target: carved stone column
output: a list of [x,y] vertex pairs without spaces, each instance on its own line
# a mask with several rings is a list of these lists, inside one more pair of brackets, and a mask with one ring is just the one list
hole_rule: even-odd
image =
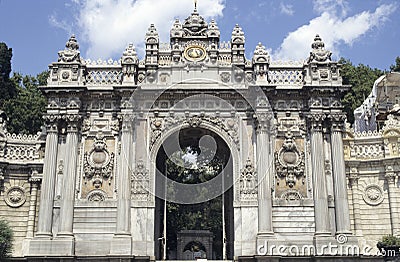
[[394,172],[393,167],[389,165],[390,166],[386,166],[386,170],[385,177],[387,181],[388,187],[389,202],[390,212],[391,221],[392,235],[396,236],[400,235],[399,215],[397,201],[396,202],[397,195],[396,197],[397,192],[396,181],[396,176]]
[[66,147],[68,150],[65,161],[65,167],[66,173],[63,178],[63,186],[61,194],[60,219],[60,231],[56,236],[67,237],[73,237],[73,216],[74,212],[75,190],[75,182],[77,170],[78,146],[78,130],[79,122],[81,117],[77,114],[67,115],[67,124]]
[[119,117],[122,122],[121,133],[121,147],[119,155],[119,165],[116,178],[117,188],[117,211],[116,232],[112,241],[110,253],[113,255],[126,255],[132,253],[132,240],[130,227],[131,213],[131,180],[130,176],[131,174],[129,169],[132,149],[132,126],[133,118],[132,113],[128,112],[123,114]]
[[36,235],[38,237],[52,237],[52,228],[53,206],[55,190],[55,186],[57,163],[58,139],[58,129],[57,116],[47,115],[46,118],[47,123],[46,128],[47,134],[46,139],[45,154],[43,172],[43,180],[41,188],[40,201],[38,223],[38,231]]
[[117,222],[116,235],[130,235],[130,199],[131,191],[129,165],[130,159],[132,139],[131,140],[132,132],[132,126],[133,116],[130,114],[126,114],[122,116],[121,141],[120,162],[118,170],[117,183],[117,193],[118,197],[117,206]]
[[37,198],[38,187],[40,183],[41,179],[37,175],[37,171],[33,171],[32,174],[31,179],[30,177],[29,181],[31,184],[31,189],[29,207],[28,215],[27,230],[26,238],[32,238],[34,234],[35,218],[36,214]]
[[256,113],[257,120],[256,141],[257,165],[256,163],[258,180],[258,235],[273,235],[272,216],[271,182],[271,176],[273,159],[270,156],[270,140],[269,136],[270,122],[272,118],[272,114],[269,112],[264,112],[260,113]]
[[328,208],[328,200],[326,180],[324,164],[324,148],[322,130],[323,120],[325,119],[325,115],[321,112],[314,112],[309,116],[311,131],[311,151],[312,169],[314,196],[315,224],[315,228],[316,230],[315,235],[330,235],[330,226]]
[[351,234],[351,230],[348,198],[347,191],[345,167],[342,132],[344,125],[345,115],[341,113],[336,114],[331,114],[331,138],[332,160],[331,160],[333,167],[334,196],[335,204],[336,230],[336,234]]
[[362,235],[362,231],[360,223],[361,223],[360,204],[360,193],[358,185],[358,182],[359,178],[357,169],[355,167],[351,167],[353,168],[350,168],[349,181],[352,196],[353,208],[354,229],[357,236],[361,236]]

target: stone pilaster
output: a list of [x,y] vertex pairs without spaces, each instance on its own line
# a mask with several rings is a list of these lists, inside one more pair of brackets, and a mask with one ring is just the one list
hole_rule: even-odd
[[322,112],[314,112],[309,115],[310,124],[311,130],[311,155],[312,165],[313,187],[314,191],[313,193],[314,199],[315,221],[315,236],[322,235],[331,235],[328,209],[328,200],[326,180],[324,164],[324,149],[322,129],[323,123],[325,116]]
[[334,194],[335,207],[336,227],[336,234],[351,234],[351,230],[348,199],[347,190],[346,179],[345,166],[343,144],[343,140],[342,133],[344,126],[345,115],[342,113],[339,113],[330,115],[331,121],[331,139],[332,159],[331,159],[333,170]]
[[26,238],[32,238],[34,234],[35,219],[36,213],[37,199],[38,187],[41,181],[41,178],[37,176],[37,171],[32,171],[32,176],[29,180],[30,184],[31,182],[31,187],[30,198],[28,215],[27,230]]
[[386,166],[385,175],[386,180],[388,185],[389,205],[390,209],[391,225],[392,231],[392,235],[397,236],[399,236],[400,234],[399,216],[398,207],[396,199],[397,198],[396,193],[397,189],[396,184],[396,175],[394,171],[392,166],[388,165],[390,166]]
[[68,153],[65,160],[65,167],[66,173],[63,179],[63,185],[61,195],[60,218],[60,232],[56,235],[59,237],[73,237],[73,217],[74,211],[75,189],[75,182],[77,170],[78,146],[78,130],[80,119],[81,117],[77,114],[72,114],[66,116],[67,124],[66,147],[68,149]]
[[256,113],[257,120],[256,139],[256,154],[258,182],[258,235],[263,236],[273,235],[272,216],[271,182],[271,176],[273,159],[271,158],[270,149],[270,140],[269,133],[271,126],[272,112],[262,112],[260,113]]
[[353,204],[353,211],[354,229],[357,236],[362,236],[361,222],[360,203],[360,193],[358,183],[359,177],[357,169],[355,167],[351,167],[353,168],[350,168],[349,180],[350,188],[352,196]]
[[45,150],[45,154],[43,172],[43,181],[41,187],[40,202],[38,222],[38,231],[36,235],[38,237],[52,237],[52,228],[53,206],[55,190],[56,171],[58,144],[58,128],[57,117],[53,115],[47,115],[46,118],[47,123],[46,128],[47,133]]

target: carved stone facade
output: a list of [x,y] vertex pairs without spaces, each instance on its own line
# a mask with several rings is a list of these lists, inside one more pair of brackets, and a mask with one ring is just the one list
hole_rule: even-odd
[[264,259],[277,254],[261,254],[260,245],[311,245],[319,248],[345,238],[348,245],[361,245],[368,243],[371,247],[382,234],[399,234],[398,167],[400,127],[397,119],[389,117],[381,132],[360,134],[344,128],[345,121],[340,100],[349,87],[342,85],[339,63],[331,60],[331,55],[318,35],[314,39],[308,59],[303,62],[274,62],[262,44],[258,44],[250,61],[245,56],[245,39],[243,30],[235,25],[230,42],[221,42],[219,29],[215,21],[206,22],[196,10],[184,21],[176,20],[172,26],[169,43],[160,43],[156,27],[151,24],[145,37],[145,57],[140,61],[133,45],[129,44],[119,61],[84,60],[80,55],[78,43],[74,36],[69,39],[57,62],[51,63],[48,84],[42,90],[47,98],[46,131],[36,136],[10,135],[2,124],[0,128],[0,210],[17,230],[15,256],[34,261],[48,257],[76,260],[87,259],[160,259],[160,206],[157,200],[157,155],[169,137],[182,130],[189,130],[183,140],[200,131],[212,137],[218,137],[229,147],[231,162],[228,176],[232,181],[231,189],[225,198],[231,207],[227,212],[227,258],[232,259]]

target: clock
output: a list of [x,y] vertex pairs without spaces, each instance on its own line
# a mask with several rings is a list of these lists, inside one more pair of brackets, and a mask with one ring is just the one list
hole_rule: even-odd
[[194,61],[199,61],[203,60],[206,56],[206,51],[203,47],[199,46],[190,46],[186,48],[184,52],[184,55],[187,60]]

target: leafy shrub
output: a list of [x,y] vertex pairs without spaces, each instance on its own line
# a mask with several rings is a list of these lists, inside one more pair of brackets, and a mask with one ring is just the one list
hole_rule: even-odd
[[4,261],[2,259],[12,256],[11,255],[13,247],[13,232],[6,220],[0,219],[0,261]]

